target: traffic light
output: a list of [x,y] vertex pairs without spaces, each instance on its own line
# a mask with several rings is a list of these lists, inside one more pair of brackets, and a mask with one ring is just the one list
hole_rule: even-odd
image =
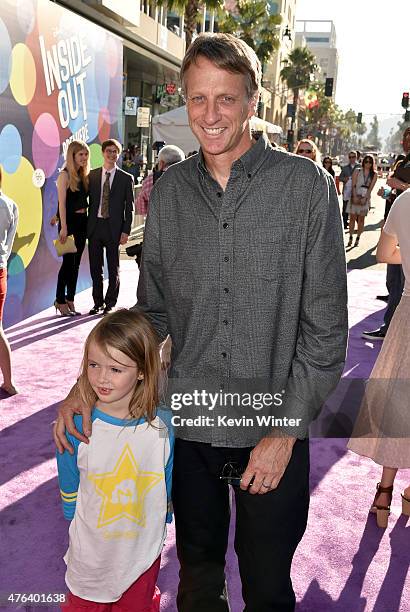
[[359,112],[357,115],[357,120],[356,118],[357,124],[361,124],[362,122],[362,112]]
[[334,79],[332,78],[326,78],[325,83],[325,96],[328,97],[332,97],[333,93],[333,87]]
[[406,110],[405,114],[404,115],[404,121],[406,122],[410,122],[410,110]]
[[407,109],[409,105],[409,92],[403,92],[402,97],[402,102],[401,104],[403,108]]

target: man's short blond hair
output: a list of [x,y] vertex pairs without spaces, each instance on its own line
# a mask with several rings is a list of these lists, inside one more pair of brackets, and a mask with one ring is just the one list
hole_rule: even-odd
[[183,60],[180,72],[180,77],[183,90],[186,95],[185,84],[185,75],[188,69],[191,65],[196,63],[199,57],[203,57],[207,59],[220,69],[237,74],[243,74],[245,78],[245,84],[248,97],[250,99],[260,90],[262,73],[261,64],[254,50],[242,40],[237,38],[230,34],[218,33],[205,33],[198,36],[193,42],[188,49]]

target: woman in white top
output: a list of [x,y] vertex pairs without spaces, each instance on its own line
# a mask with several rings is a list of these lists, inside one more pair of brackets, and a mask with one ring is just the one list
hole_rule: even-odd
[[370,207],[370,203],[371,193],[377,181],[377,175],[374,158],[368,154],[364,156],[361,169],[356,169],[352,176],[352,191],[351,198],[346,208],[346,212],[349,213],[349,240],[347,246],[350,247],[353,241],[353,234],[357,222],[357,235],[354,247],[358,246],[361,235],[364,229],[364,221]]
[[11,355],[10,346],[4,333],[2,324],[4,304],[7,292],[7,261],[10,256],[17,227],[18,217],[18,210],[14,201],[9,198],[1,191],[2,177],[2,171],[0,166],[0,368],[2,372],[4,381],[0,388],[9,395],[13,395],[18,392],[13,382],[11,368]]
[[[383,229],[377,249],[377,261],[393,264],[402,264],[405,280],[403,295],[392,319],[381,350],[370,376],[360,410],[348,448],[356,453],[370,458],[383,467],[381,479],[370,511],[377,515],[377,524],[381,527],[386,527],[392,498],[394,479],[399,468],[410,468],[410,325],[410,189],[406,189],[395,201],[390,211]],[[402,513],[410,517],[410,484],[404,491],[402,497]]]

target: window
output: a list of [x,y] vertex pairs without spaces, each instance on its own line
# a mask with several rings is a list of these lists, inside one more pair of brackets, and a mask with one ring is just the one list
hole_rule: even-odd
[[310,37],[306,37],[306,42],[309,43],[329,43],[330,41],[329,37],[312,37],[308,36]]

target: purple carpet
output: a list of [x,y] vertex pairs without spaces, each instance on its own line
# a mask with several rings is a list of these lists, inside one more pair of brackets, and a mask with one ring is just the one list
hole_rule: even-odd
[[[67,523],[62,517],[59,498],[51,430],[57,405],[75,380],[80,364],[83,340],[98,318],[86,316],[70,319],[55,316],[52,308],[7,330],[13,351],[15,379],[22,393],[12,398],[0,398],[0,609],[5,609],[5,595],[12,592],[57,593],[65,591],[63,555],[67,545]],[[368,510],[381,470],[371,462],[346,451],[344,439],[317,439],[311,441],[311,507],[308,528],[295,557],[292,576],[298,602],[297,610],[306,612],[361,611],[393,612],[410,610],[410,582],[408,576],[410,561],[410,525],[400,513],[400,492],[410,480],[410,470],[398,474],[388,530],[382,531],[375,526],[374,517],[368,518]],[[345,374],[353,384],[369,375],[379,348],[359,338],[362,330],[377,327],[381,321],[383,304],[375,300],[374,295],[385,292],[384,272],[355,270],[349,273],[350,342]],[[175,551],[173,526],[171,527],[163,557],[159,584],[163,594],[161,611],[174,612],[178,569]],[[227,559],[227,572],[232,612],[239,612],[243,609],[236,560],[231,538]],[[133,261],[122,261],[120,305],[129,306],[135,302],[137,267]],[[79,296],[78,307],[85,313],[92,305],[91,293],[87,290]],[[30,606],[21,605],[16,608],[31,610]],[[41,609],[57,609],[50,605]]]

